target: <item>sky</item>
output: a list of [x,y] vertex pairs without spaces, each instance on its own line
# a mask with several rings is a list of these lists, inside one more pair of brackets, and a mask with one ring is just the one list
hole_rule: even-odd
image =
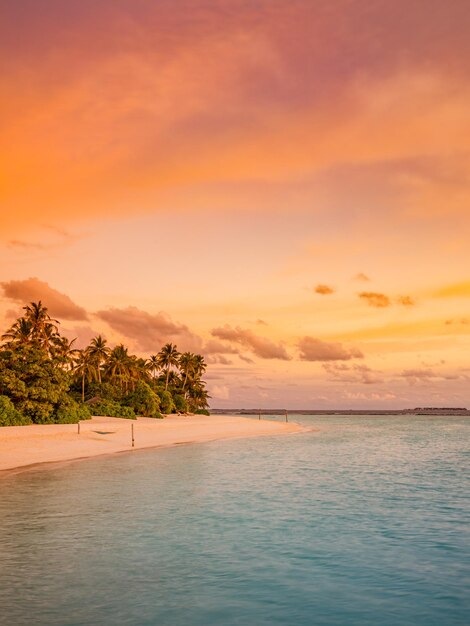
[[0,0],[0,215],[0,325],[6,329],[28,301],[41,299],[61,322],[62,331],[83,346],[99,332],[113,345],[124,341],[138,355],[154,354],[167,342],[205,355],[212,408],[401,408],[421,406],[470,406],[470,6],[467,0],[121,0],[23,0],[19,2]]

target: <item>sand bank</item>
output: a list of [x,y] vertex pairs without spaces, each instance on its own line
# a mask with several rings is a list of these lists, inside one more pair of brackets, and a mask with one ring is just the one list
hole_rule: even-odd
[[80,423],[80,435],[76,424],[68,425],[37,425],[4,427],[0,429],[0,476],[5,475],[13,470],[23,470],[41,463],[47,463],[69,461],[132,450],[131,428],[134,424],[134,433],[135,449],[211,441],[220,439],[293,433],[304,431],[302,427],[297,424],[252,419],[238,416],[227,416],[170,416],[162,420],[147,418],[139,418],[135,420],[107,417],[96,417]]

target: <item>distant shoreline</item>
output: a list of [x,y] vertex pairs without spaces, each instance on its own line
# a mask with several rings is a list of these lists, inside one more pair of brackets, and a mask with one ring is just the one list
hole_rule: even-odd
[[363,415],[368,416],[414,416],[470,416],[470,410],[465,408],[427,408],[387,410],[366,410],[346,409],[346,410],[332,409],[327,410],[293,409],[211,409],[211,415],[256,415],[260,413],[263,415],[285,415],[286,411],[290,415],[330,415],[359,416]]

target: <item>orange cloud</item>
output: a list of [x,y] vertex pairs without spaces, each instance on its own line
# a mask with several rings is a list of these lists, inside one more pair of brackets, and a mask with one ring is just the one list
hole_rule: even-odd
[[185,325],[177,322],[173,322],[169,316],[162,312],[151,314],[136,307],[130,306],[125,308],[113,308],[98,311],[95,315],[100,319],[106,322],[113,330],[130,339],[134,340],[137,348],[146,351],[158,351],[164,343],[170,342],[177,343],[180,350],[202,351],[202,340]]
[[48,309],[50,314],[61,319],[78,321],[89,319],[85,309],[79,306],[72,301],[70,297],[50,287],[48,283],[41,281],[37,278],[30,278],[25,280],[13,280],[0,283],[3,289],[5,297],[19,304],[27,304],[32,301],[37,301],[41,300]]
[[[353,7],[341,0],[332,0],[326,9],[306,0],[293,3],[254,3],[243,0],[233,9],[203,0],[192,7],[192,19],[188,22],[186,2],[164,3],[141,2],[117,7],[113,1],[105,0],[91,11],[88,3],[77,3],[73,11],[56,2],[50,13],[30,4],[27,16],[12,4],[3,12],[0,53],[11,62],[2,77],[2,139],[5,157],[0,164],[4,175],[0,208],[4,209],[3,232],[21,232],[39,219],[75,219],[79,216],[120,215],[141,211],[233,207],[233,195],[226,192],[230,185],[238,185],[237,208],[252,208],[255,194],[258,206],[291,206],[291,185],[344,164],[368,167],[375,163],[397,164],[419,156],[449,158],[451,174],[440,180],[430,171],[394,172],[395,185],[405,193],[398,211],[465,214],[468,203],[468,170],[452,162],[468,152],[470,89],[465,61],[470,51],[455,9],[445,12],[436,5],[426,12],[426,33],[416,34],[420,27],[421,11],[402,0],[388,7],[359,0]],[[311,193],[304,197],[295,196],[295,206],[310,210],[319,195]],[[407,47],[407,67],[390,51]]]
[[415,301],[409,296],[398,296],[396,300],[397,303],[403,306],[413,306],[415,305]]
[[282,344],[277,344],[266,338],[255,335],[250,329],[243,329],[239,327],[233,328],[228,325],[222,327],[213,329],[210,333],[215,337],[227,341],[239,344],[251,350],[257,356],[264,359],[274,359],[289,360],[291,358]]
[[314,289],[315,293],[322,295],[329,295],[334,293],[335,291],[333,288],[327,285],[323,284],[319,284]]
[[391,306],[391,301],[389,297],[384,294],[375,292],[362,292],[358,294],[361,299],[365,300],[368,304],[370,306],[378,308],[385,308]]
[[362,352],[356,348],[345,348],[341,343],[327,342],[308,336],[305,336],[299,340],[298,345],[300,352],[300,359],[304,361],[340,361],[349,360],[355,358],[363,358]]

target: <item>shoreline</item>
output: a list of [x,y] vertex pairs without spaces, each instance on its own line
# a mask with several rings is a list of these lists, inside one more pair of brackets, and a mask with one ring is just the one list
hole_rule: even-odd
[[[296,424],[253,419],[236,415],[194,416],[175,416],[171,415],[163,420],[141,417],[136,420],[108,417],[94,417],[90,420],[80,422],[80,435],[77,424],[63,424],[16,426],[2,427],[0,431],[0,479],[9,476],[28,471],[94,458],[148,449],[164,448],[229,439],[246,438],[267,435],[294,434],[306,431],[305,427]],[[132,448],[132,424],[134,428],[135,444]]]

